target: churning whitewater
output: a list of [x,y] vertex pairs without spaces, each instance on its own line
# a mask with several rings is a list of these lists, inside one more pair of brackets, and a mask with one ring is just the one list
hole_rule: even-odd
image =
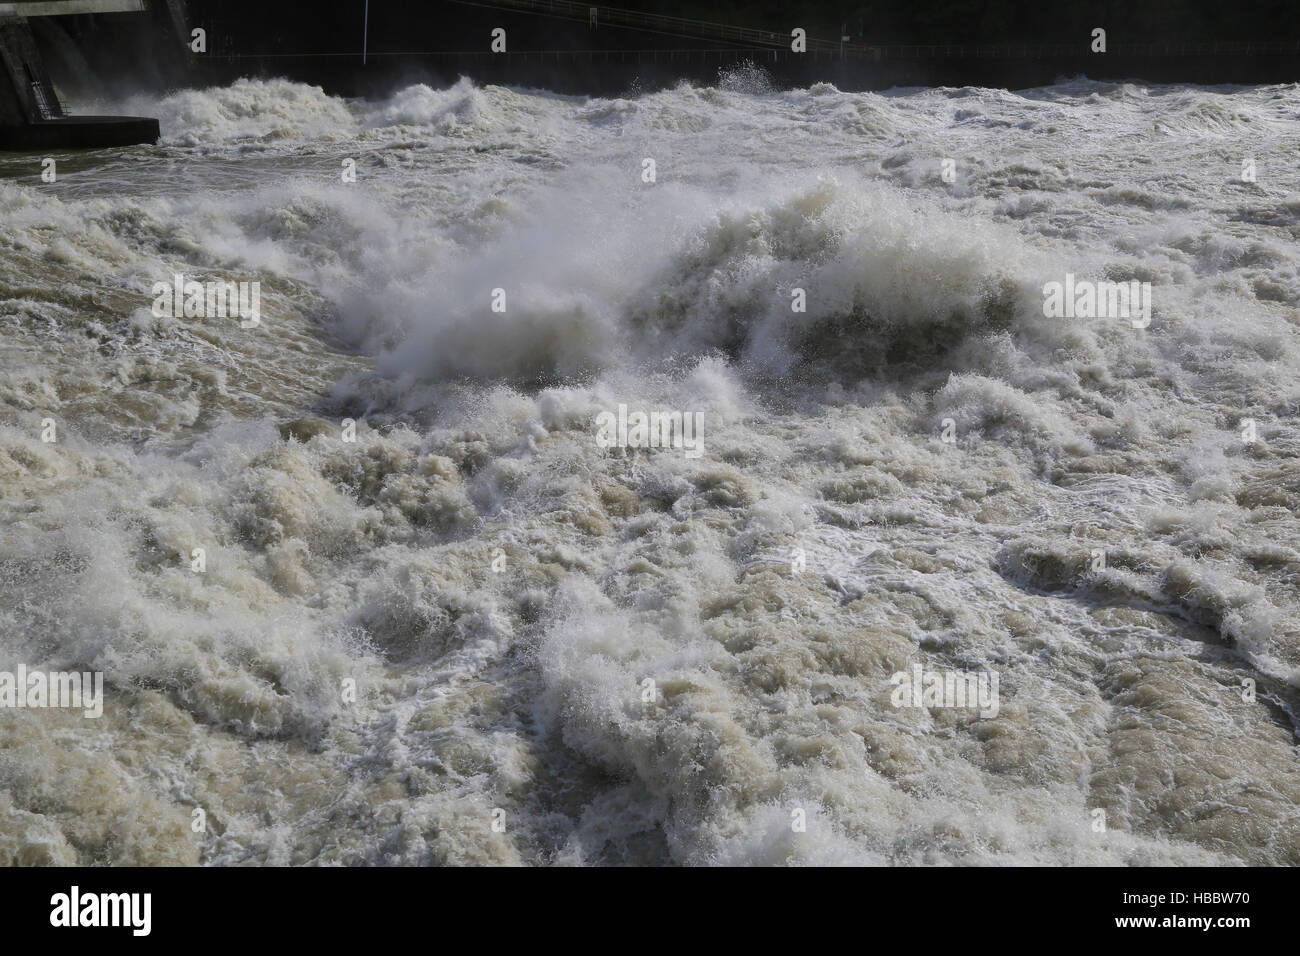
[[[380,102],[344,101],[302,84],[264,80],[113,105],[162,119],[162,146],[57,156],[57,182],[42,182],[40,155],[0,158],[0,671],[102,673],[102,716],[54,706],[0,709],[0,864],[1300,864],[1296,707],[1300,705],[1300,87],[1212,88],[1066,82],[1039,90],[774,91],[752,69],[693,86],[603,100],[471,85],[409,87]],[[200,283],[258,283],[260,322],[153,309],[153,287],[179,276]],[[1044,304],[1067,278],[1149,293],[1149,322]],[[692,425],[694,448],[627,437],[655,412]],[[932,673],[969,677],[968,707],[914,698]]]

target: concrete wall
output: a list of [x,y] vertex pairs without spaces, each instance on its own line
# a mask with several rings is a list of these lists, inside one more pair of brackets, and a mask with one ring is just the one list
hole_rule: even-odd
[[[346,95],[380,95],[400,85],[423,81],[452,82],[464,74],[480,82],[537,86],[568,93],[618,95],[637,80],[643,90],[671,84],[682,76],[714,84],[720,72],[748,59],[766,69],[778,84],[803,86],[824,79],[846,90],[879,89],[899,85],[969,85],[1018,88],[1050,84],[1058,77],[1082,74],[1097,79],[1134,79],[1155,82],[1231,83],[1293,82],[1300,79],[1300,49],[1264,55],[1218,51],[1201,55],[1169,55],[1116,48],[1103,56],[1089,54],[1086,41],[1077,52],[1026,55],[1013,48],[1001,54],[852,56],[810,49],[807,54],[792,54],[785,45],[775,49],[725,49],[729,44],[714,37],[665,36],[605,22],[592,30],[587,22],[551,18],[526,9],[496,9],[445,0],[370,0],[367,63],[361,62],[365,3],[360,0],[188,0],[191,22],[207,29],[209,53],[195,58],[199,82],[225,83],[246,75],[276,75],[323,86],[328,92]],[[488,52],[490,30],[506,28],[512,52],[501,56]],[[1300,33],[1281,28],[1263,39],[1297,40]]]
[[28,2],[7,2],[0,0],[0,17],[10,16],[31,17],[126,12],[143,12],[146,8],[146,0],[32,0]]
[[51,115],[62,115],[62,110],[26,19],[16,17],[0,18],[0,67],[4,68],[0,80],[0,124],[10,126],[24,124],[42,118],[32,87],[32,81],[39,83]]
[[[92,90],[103,92],[102,76],[115,76],[134,61],[165,58],[168,52],[180,48],[176,24],[184,22],[184,0],[48,0],[16,3],[0,0],[0,150],[21,152],[124,146],[157,142],[160,133],[158,120],[136,117],[68,115],[58,98],[47,62],[60,68],[60,82],[68,83],[68,66]],[[115,58],[106,71],[88,60],[85,54],[93,51]]]
[[[0,126],[18,126],[42,119],[63,116],[63,110],[27,18],[108,13],[140,12],[146,10],[146,0],[40,0],[36,2],[8,2],[0,0]],[[32,88],[34,81],[40,89]]]
[[188,85],[190,65],[188,18],[182,0],[150,0],[144,13],[117,13],[29,18],[29,24],[50,73],[60,90],[75,102],[90,98],[121,98],[143,90],[162,91]]

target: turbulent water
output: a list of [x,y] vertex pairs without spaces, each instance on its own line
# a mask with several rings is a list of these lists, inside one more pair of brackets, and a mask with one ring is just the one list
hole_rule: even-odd
[[[717,83],[601,100],[491,87],[407,88],[380,102],[345,101],[288,81],[249,82],[113,106],[162,118],[161,146],[57,156],[57,183],[41,182],[40,155],[0,157],[0,666],[104,672],[103,717],[62,709],[0,710],[0,862],[152,864],[1300,864],[1296,706],[1300,706],[1300,87],[1152,87],[1075,81],[1037,90],[774,91],[744,72]],[[1045,318],[1043,287],[1065,277],[1150,282],[1154,315],[1146,329],[1120,318]],[[156,316],[150,288],[173,277],[261,282],[261,322]],[[595,422],[618,407],[702,414],[703,450],[602,448]],[[997,716],[958,707],[897,707],[891,676],[916,667],[999,675]]]

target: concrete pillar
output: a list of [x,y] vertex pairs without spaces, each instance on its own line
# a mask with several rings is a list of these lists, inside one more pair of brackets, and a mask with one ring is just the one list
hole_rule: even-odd
[[[107,117],[67,116],[57,97],[26,17],[4,15],[6,4],[0,3],[0,150],[41,151],[56,149],[122,146],[156,142],[160,134],[157,120],[135,117]],[[105,0],[119,4],[125,0]]]
[[0,17],[0,64],[3,68],[3,74],[0,78],[0,123],[11,125],[61,117],[63,113],[26,19],[21,17]]

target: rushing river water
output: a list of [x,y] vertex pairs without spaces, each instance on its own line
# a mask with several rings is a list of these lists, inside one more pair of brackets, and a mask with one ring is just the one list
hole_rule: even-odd
[[[596,100],[459,83],[362,104],[278,80],[112,105],[162,119],[161,146],[55,156],[57,181],[42,182],[40,155],[0,157],[0,667],[103,672],[103,716],[62,709],[0,709],[0,863],[1300,864],[1295,707],[1300,703],[1300,88],[1145,87],[1076,81],[1038,90],[773,91],[744,71],[718,84]],[[1150,319],[1044,315],[1044,285],[1072,280],[1149,284]],[[157,309],[153,285],[185,280],[259,283],[258,323]],[[620,449],[598,440],[598,419],[621,408],[699,420],[697,448]],[[995,676],[996,708],[899,705],[914,670]]]

